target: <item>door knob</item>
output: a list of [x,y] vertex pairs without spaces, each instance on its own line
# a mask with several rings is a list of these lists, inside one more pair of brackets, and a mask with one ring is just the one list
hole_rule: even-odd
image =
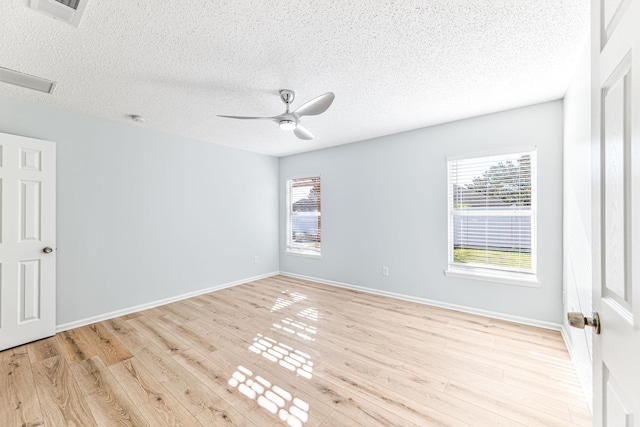
[[47,254],[51,253],[54,250],[50,247],[44,247],[42,251]]
[[593,327],[596,334],[600,334],[600,321],[598,312],[593,312],[592,317],[585,317],[582,313],[578,312],[568,312],[567,316],[570,326],[578,328],[583,329],[587,326]]

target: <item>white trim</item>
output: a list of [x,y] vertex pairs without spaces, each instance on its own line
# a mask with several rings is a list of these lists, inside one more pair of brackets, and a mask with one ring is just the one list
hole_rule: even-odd
[[478,269],[483,271],[483,273],[473,271],[469,269],[465,270],[449,269],[444,271],[445,276],[459,278],[483,281],[503,284],[533,287],[541,287],[541,284],[535,275],[524,273],[515,273],[507,271],[504,273],[513,273],[511,274],[502,274],[498,273],[494,274],[488,273],[489,269]]
[[290,248],[285,250],[285,255],[290,255],[308,258],[315,259],[322,259],[322,254],[319,252],[307,251],[300,249],[299,250],[293,249]]
[[525,147],[516,147],[501,149],[480,152],[468,153],[461,155],[448,156],[446,161],[457,160],[462,160],[474,158],[479,157],[485,157],[505,155],[516,154],[522,152],[532,152],[537,151],[537,145],[533,146]]
[[175,302],[216,291],[250,282],[275,276],[279,274],[278,272],[272,272],[261,275],[243,279],[223,284],[217,285],[207,288],[155,301],[138,305],[91,317],[70,322],[56,326],[56,333],[80,327],[118,317],[129,314]]
[[289,180],[300,179],[315,177],[317,177],[316,176],[321,178],[321,174],[319,173],[310,173],[312,174],[307,174],[291,175],[285,178],[284,177],[285,183]]
[[358,291],[366,293],[384,296],[417,303],[458,311],[511,322],[553,330],[561,331],[563,325],[555,323],[527,318],[501,313],[448,303],[417,297],[374,289],[345,283],[280,271],[280,275],[311,281],[319,283]]

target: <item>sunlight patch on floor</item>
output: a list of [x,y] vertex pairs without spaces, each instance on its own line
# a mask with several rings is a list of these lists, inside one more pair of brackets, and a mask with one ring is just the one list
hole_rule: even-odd
[[239,392],[251,399],[256,401],[260,406],[274,415],[291,427],[301,427],[304,423],[308,421],[308,415],[310,407],[308,403],[292,395],[292,394],[278,386],[273,384],[262,376],[256,375],[250,370],[240,364],[232,375],[228,382],[229,386],[237,388]]
[[318,321],[318,316],[319,314],[317,309],[310,307],[308,307],[298,312],[298,316],[314,321]]
[[307,299],[306,295],[296,292],[283,291],[282,293],[288,296],[290,299],[278,297],[271,309],[271,313],[287,307],[293,304]]
[[313,363],[311,360],[311,356],[301,351],[258,333],[249,347],[250,351],[261,355],[265,358],[307,379],[312,379]]

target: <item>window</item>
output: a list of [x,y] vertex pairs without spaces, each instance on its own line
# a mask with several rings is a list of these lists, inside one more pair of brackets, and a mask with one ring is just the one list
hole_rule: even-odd
[[287,181],[287,252],[311,256],[319,257],[321,253],[321,187],[320,176],[291,179]]
[[536,151],[531,151],[478,157],[449,159],[448,164],[449,257],[447,275],[462,277],[470,276],[474,278],[509,283],[536,284]]

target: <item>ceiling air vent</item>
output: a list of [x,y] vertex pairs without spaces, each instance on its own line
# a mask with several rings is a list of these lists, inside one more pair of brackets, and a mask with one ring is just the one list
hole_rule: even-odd
[[87,0],[30,0],[30,7],[56,19],[60,20],[73,26],[78,27],[82,15],[86,6]]
[[43,92],[51,94],[55,86],[55,82],[37,77],[26,74],[6,68],[0,67],[0,82],[7,83]]

